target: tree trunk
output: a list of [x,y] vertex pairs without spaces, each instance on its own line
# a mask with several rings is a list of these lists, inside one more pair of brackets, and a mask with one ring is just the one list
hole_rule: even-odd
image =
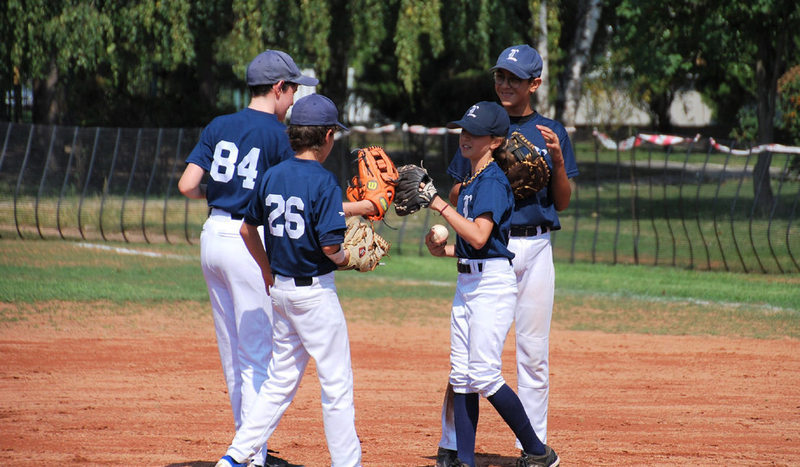
[[588,68],[592,46],[602,11],[602,0],[583,0],[581,9],[583,13],[580,19],[579,26],[576,31],[576,37],[573,46],[568,55],[570,59],[566,69],[567,77],[564,93],[564,107],[561,119],[565,126],[574,126],[581,94],[583,72]]
[[[199,72],[197,77],[198,79],[197,86],[200,96],[203,102],[203,108],[214,109],[217,107],[217,102],[219,87],[218,83],[216,79],[219,74],[206,72]],[[213,48],[204,46],[207,44],[203,41],[203,47],[199,47],[196,51],[197,70],[212,70],[214,66]]]
[[17,122],[21,122],[22,120],[23,98],[22,93],[22,87],[15,75],[15,81],[13,87],[13,120],[11,121]]
[[[759,44],[756,62],[757,113],[758,121],[758,144],[766,144],[774,142],[774,120],[777,91],[777,83],[782,65],[783,52],[787,39],[787,32],[779,32],[775,45],[771,44],[769,33],[764,33],[759,39]],[[758,155],[753,174],[754,204],[756,213],[762,216],[769,215],[774,201],[774,197],[770,182],[769,169],[773,155],[767,151]]]
[[659,95],[655,95],[649,103],[650,114],[653,119],[653,128],[660,133],[670,133],[672,130],[669,111],[670,106],[674,98],[674,93],[668,90]]
[[533,97],[534,101],[534,108],[541,114],[547,115],[550,114],[549,96],[549,61],[548,38],[547,11],[547,0],[540,0],[538,3],[538,11],[534,11],[536,1],[531,6],[531,15],[534,24],[538,24],[538,27],[534,27],[532,36],[536,39],[536,49],[542,58],[543,64],[541,75],[542,83],[537,90]]
[[349,41],[352,35],[339,32],[352,30],[350,23],[350,14],[347,0],[335,0],[330,3],[331,21],[331,31],[328,45],[331,51],[330,66],[321,80],[321,88],[317,91],[324,94],[337,104],[341,120],[346,120],[346,116],[343,112],[347,101],[347,73],[349,60],[348,53],[352,45]]
[[33,104],[32,119],[33,123],[42,124],[56,124],[61,123],[61,118],[59,101],[57,89],[59,77],[59,72],[54,60],[51,60],[49,73],[45,79],[35,79],[33,85]]

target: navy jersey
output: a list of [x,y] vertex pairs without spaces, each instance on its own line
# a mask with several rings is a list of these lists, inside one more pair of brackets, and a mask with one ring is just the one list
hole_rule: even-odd
[[338,268],[321,250],[321,246],[336,245],[343,243],[346,224],[343,210],[342,191],[333,174],[316,161],[300,159],[294,157],[271,169],[266,173],[258,190],[253,197],[245,214],[245,222],[254,225],[265,225],[265,247],[274,273],[289,277],[310,277],[324,275]]
[[267,169],[293,156],[286,132],[286,127],[272,114],[247,108],[238,112],[217,117],[203,130],[199,141],[185,161],[196,164],[209,173],[206,197],[209,206],[239,215],[243,214],[254,190]]
[[502,257],[513,259],[514,254],[507,249],[514,199],[511,187],[504,173],[496,163],[490,163],[472,182],[463,186],[459,195],[457,207],[458,212],[467,219],[472,221],[483,214],[490,213],[494,224],[492,231],[484,247],[478,250],[473,247],[460,236],[456,238],[455,255],[460,258],[479,259]]
[[[515,131],[520,132],[540,150],[552,171],[553,166],[551,157],[547,151],[545,141],[536,125],[542,125],[551,128],[558,136],[562,151],[567,177],[572,178],[579,174],[573,148],[567,132],[562,124],[554,120],[546,118],[536,113],[525,117],[511,117],[511,124],[509,128],[509,135]],[[551,230],[557,230],[561,228],[559,219],[549,187],[545,187],[534,195],[524,199],[516,201],[511,222],[513,226],[549,226]],[[460,182],[467,178],[470,174],[471,169],[469,160],[462,156],[459,149],[450,164],[447,171],[454,179]]]

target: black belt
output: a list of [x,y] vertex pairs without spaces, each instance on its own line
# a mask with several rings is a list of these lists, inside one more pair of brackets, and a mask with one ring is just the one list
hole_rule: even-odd
[[[484,264],[481,260],[481,262],[476,263],[477,271],[474,271],[471,264],[467,263],[463,263],[457,262],[457,271],[460,273],[465,273],[482,272]],[[513,266],[512,260],[508,259],[509,264]]]
[[[295,285],[299,287],[310,286],[313,284],[313,277],[293,277],[290,279],[292,279]],[[275,274],[273,274],[273,277],[275,277]],[[283,276],[281,277],[285,277],[287,276]]]
[[313,278],[311,277],[296,277],[294,278],[293,278],[295,285],[299,287],[307,286],[311,286],[313,283]]
[[244,217],[244,215],[240,214],[235,214],[231,213],[230,215],[231,219],[236,220],[242,220]]
[[[467,264],[457,263],[457,269],[459,273],[472,273],[472,268],[470,264]],[[477,263],[477,267],[478,271],[476,272],[482,272],[483,267],[483,263]]]
[[510,236],[522,237],[533,236],[550,231],[550,227],[545,225],[541,225],[537,226],[512,226],[510,229]]

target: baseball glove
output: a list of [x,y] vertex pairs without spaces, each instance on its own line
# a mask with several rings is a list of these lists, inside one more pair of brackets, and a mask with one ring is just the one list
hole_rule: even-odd
[[358,217],[349,217],[347,220],[347,227],[343,244],[343,248],[349,251],[350,255],[347,265],[341,266],[338,269],[345,270],[354,269],[362,272],[366,272],[374,270],[382,259],[388,252],[390,245],[385,239],[375,232],[372,224],[361,221]]
[[538,148],[520,133],[515,131],[510,135],[503,157],[496,157],[495,159],[508,178],[514,194],[515,199],[523,199],[532,195],[548,185],[550,178],[550,169],[544,157],[546,151]]
[[377,209],[379,213],[366,216],[369,220],[381,220],[395,197],[395,187],[397,183],[398,172],[393,162],[383,149],[377,146],[354,150],[358,168],[357,173],[349,182],[346,192],[348,200],[353,201],[369,200]]
[[395,204],[395,211],[398,216],[406,216],[430,205],[432,198],[438,194],[432,180],[425,169],[415,165],[411,164],[402,166],[398,169],[399,179],[397,185],[397,194]]

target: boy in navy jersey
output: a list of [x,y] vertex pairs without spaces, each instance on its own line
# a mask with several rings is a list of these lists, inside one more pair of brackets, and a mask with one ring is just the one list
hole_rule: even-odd
[[448,128],[460,128],[459,149],[469,165],[470,175],[462,182],[455,210],[445,201],[437,196],[432,199],[429,208],[438,211],[457,233],[455,245],[448,245],[446,241],[434,242],[432,232],[425,237],[426,245],[433,256],[457,257],[458,277],[451,315],[451,340],[449,384],[453,389],[454,428],[457,448],[456,458],[449,460],[448,467],[476,467],[474,455],[480,396],[486,397],[512,430],[522,445],[523,453],[517,461],[517,467],[539,466],[554,467],[560,463],[555,452],[541,441],[530,421],[517,394],[506,384],[501,372],[504,341],[513,321],[517,295],[517,284],[512,264],[515,254],[508,249],[514,198],[509,182],[495,161],[495,156],[505,150],[510,118],[502,106],[492,102],[480,102],[469,108],[461,120],[448,123]]
[[[251,96],[248,107],[238,112],[217,117],[203,131],[199,141],[187,158],[187,165],[178,185],[180,192],[190,198],[207,200],[211,212],[201,232],[201,263],[211,302],[218,347],[234,417],[235,429],[239,427],[265,378],[272,349],[272,331],[269,319],[270,303],[260,280],[259,268],[249,255],[239,233],[244,213],[253,192],[266,170],[293,155],[282,121],[293,102],[298,85],[316,86],[318,79],[303,75],[289,55],[278,50],[267,50],[253,59],[247,69],[246,77]],[[254,466],[266,465],[267,450],[264,446],[254,460]],[[200,183],[207,172],[209,176],[207,185]]]
[[[254,407],[246,416],[225,456],[217,463],[217,467],[246,466],[248,460],[274,431],[293,398],[310,358],[314,358],[321,387],[324,425],[332,466],[355,467],[361,465],[361,446],[355,430],[353,395],[353,378],[347,329],[334,282],[334,270],[348,263],[348,253],[342,246],[346,227],[341,188],[333,174],[321,166],[333,148],[335,131],[346,128],[338,121],[338,112],[333,102],[317,93],[298,99],[293,109],[288,134],[295,156],[272,169],[267,173],[247,209],[240,233],[260,269],[264,285],[272,299],[274,353],[268,369],[268,377],[260,389]],[[264,243],[259,235],[257,226],[264,226]]]
[[[508,249],[514,253],[513,266],[517,284],[517,302],[514,311],[518,385],[518,395],[537,434],[544,443],[548,440],[547,422],[549,391],[549,338],[554,299],[555,275],[551,238],[551,232],[561,229],[558,213],[569,207],[572,189],[569,179],[579,174],[574,151],[566,129],[560,122],[544,117],[531,107],[531,98],[542,82],[541,74],[543,62],[537,51],[527,44],[510,46],[500,53],[492,70],[496,94],[500,103],[510,117],[509,135],[515,131],[522,134],[542,151],[551,170],[551,177],[548,186],[528,197],[515,201],[509,234]],[[455,430],[452,420],[452,390],[448,387],[442,411],[442,434],[437,455],[436,467],[445,467],[455,455]],[[460,191],[471,174],[470,161],[465,158],[459,148],[447,171],[456,181],[450,193],[450,201],[455,204]]]

